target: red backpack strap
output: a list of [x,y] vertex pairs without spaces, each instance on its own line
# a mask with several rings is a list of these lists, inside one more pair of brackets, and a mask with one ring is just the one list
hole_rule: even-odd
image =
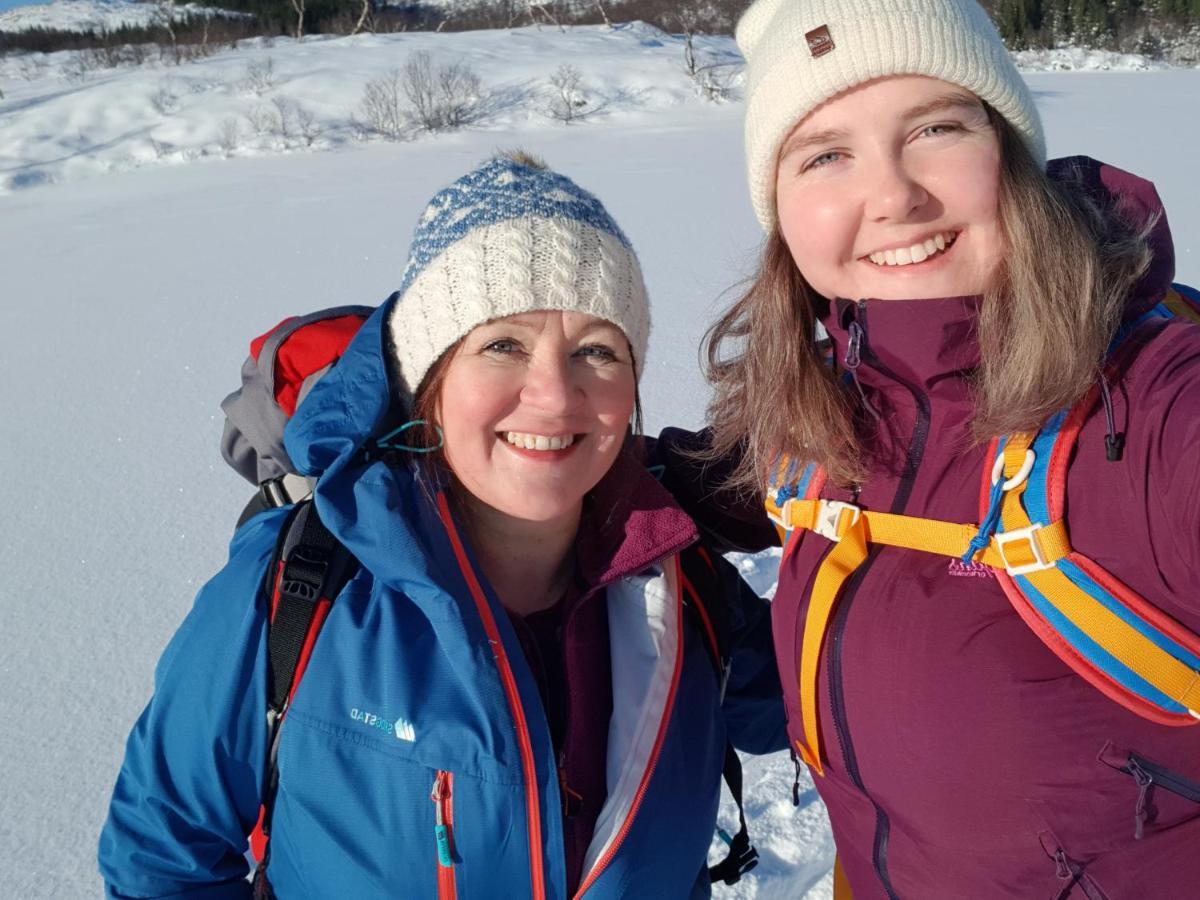
[[278,787],[277,756],[282,725],[292,700],[305,672],[315,644],[333,602],[358,569],[358,562],[321,521],[312,500],[297,504],[281,532],[268,572],[268,690],[267,705],[268,753],[264,773],[259,820],[250,836],[251,848],[259,865],[256,879],[264,877],[268,856],[268,846],[274,802]]

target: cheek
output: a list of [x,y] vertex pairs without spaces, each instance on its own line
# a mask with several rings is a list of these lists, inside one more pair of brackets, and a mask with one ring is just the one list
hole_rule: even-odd
[[802,192],[784,192],[779,195],[778,214],[781,233],[799,271],[813,284],[823,281],[822,273],[850,254],[854,242],[855,230],[851,204],[825,191],[811,190]]

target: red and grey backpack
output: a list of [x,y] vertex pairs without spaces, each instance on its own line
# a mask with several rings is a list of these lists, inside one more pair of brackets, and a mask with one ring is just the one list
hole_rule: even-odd
[[[1071,668],[1108,697],[1144,718],[1169,726],[1200,725],[1200,636],[1191,632],[1071,546],[1066,518],[1066,482],[1070,458],[1084,422],[1102,398],[1099,386],[1072,407],[1052,417],[1038,432],[1009,435],[992,441],[980,486],[980,523],[961,524],[872,511],[845,502],[821,499],[826,475],[821,467],[782,456],[767,486],[766,509],[782,535],[785,559],[804,530],[814,532],[834,544],[817,571],[804,627],[798,671],[804,742],[796,742],[801,756],[819,774],[823,774],[816,702],[817,663],[828,624],[844,583],[866,558],[870,544],[917,549],[991,567],[1014,609],[1041,640]],[[1200,291],[1174,284],[1160,304],[1121,331],[1112,349],[1141,323],[1155,317],[1182,317],[1200,322]],[[1110,459],[1120,459],[1121,436],[1110,433],[1106,448]]]
[[[238,527],[263,510],[293,505],[278,538],[262,591],[268,614],[267,754],[259,819],[248,839],[257,864],[254,882],[255,897],[272,897],[267,874],[273,806],[279,778],[276,756],[286,714],[334,600],[360,567],[357,560],[322,523],[312,500],[312,484],[297,473],[283,443],[284,428],[314,384],[338,361],[373,308],[347,305],[285,320],[250,343],[250,355],[242,367],[242,386],[221,403],[227,417],[220,447],[227,462],[258,489],[238,520]],[[692,610],[723,685],[731,652],[730,627],[723,604],[706,605],[702,598],[715,595],[719,581],[715,566],[702,548],[680,555],[684,589],[684,608]],[[739,812],[739,831],[733,836],[718,830],[729,849],[726,859],[710,868],[710,880],[733,884],[757,864],[757,850],[751,845],[743,811],[741,762],[732,746],[727,744],[723,774]]]

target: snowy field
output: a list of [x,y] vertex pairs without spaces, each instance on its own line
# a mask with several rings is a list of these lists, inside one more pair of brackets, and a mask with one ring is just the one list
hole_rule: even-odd
[[[83,898],[100,894],[93,850],[127,731],[151,690],[153,663],[201,584],[223,561],[228,534],[250,490],[219,459],[220,400],[235,387],[249,340],[287,315],[326,305],[378,302],[397,285],[414,218],[433,190],[468,170],[497,147],[525,146],[599,194],[628,233],[643,260],[656,320],[642,393],[649,427],[701,425],[707,392],[696,364],[699,336],[730,296],[722,293],[750,272],[760,237],[744,194],[739,103],[703,101],[682,72],[679,40],[640,26],[613,32],[598,28],[288,41],[223,54],[182,67],[103,70],[75,83],[62,80],[63,59],[23,72],[15,59],[0,65],[0,298],[4,400],[0,417],[0,457],[5,463],[0,555],[7,572],[0,595],[7,622],[0,632],[0,895],[24,898]],[[1088,153],[1153,178],[1165,199],[1176,239],[1179,279],[1200,283],[1200,71],[1031,73],[1053,155]],[[791,762],[783,755],[747,762],[748,811],[763,864],[723,897],[829,898],[832,845],[823,811],[806,776],[798,809],[791,804]],[[395,142],[358,140],[351,120],[366,80],[402,64],[414,49],[473,64],[493,99],[468,130]],[[538,111],[548,75],[565,62],[582,71],[590,116],[566,127]],[[282,95],[312,111],[319,136],[250,131],[250,112]],[[271,59],[275,83],[258,93],[246,85],[248,66]],[[758,590],[773,587],[771,558],[741,561]],[[219,132],[227,119],[247,131],[237,146],[223,149]],[[150,98],[164,83],[178,103],[159,113]],[[713,40],[703,48],[715,59],[733,53],[729,40]],[[722,824],[736,821],[727,803]]]

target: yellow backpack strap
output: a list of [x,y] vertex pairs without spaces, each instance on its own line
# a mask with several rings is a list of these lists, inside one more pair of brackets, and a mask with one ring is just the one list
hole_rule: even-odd
[[1139,715],[1164,724],[1185,725],[1200,721],[1200,638],[1187,631],[1081,554],[1071,551],[1057,559],[1044,557],[1030,536],[1043,529],[1038,519],[1062,516],[1068,454],[1088,407],[1082,406],[1067,416],[1057,417],[1040,434],[1010,436],[1003,449],[1004,477],[1013,480],[1022,469],[1027,474],[1002,497],[1002,530],[996,537],[1004,551],[1006,565],[996,573],[1015,609],[1042,640],[1072,668],[1102,692]]
[[1172,284],[1166,293],[1162,303],[1173,315],[1195,323],[1200,323],[1200,291],[1182,284]]

